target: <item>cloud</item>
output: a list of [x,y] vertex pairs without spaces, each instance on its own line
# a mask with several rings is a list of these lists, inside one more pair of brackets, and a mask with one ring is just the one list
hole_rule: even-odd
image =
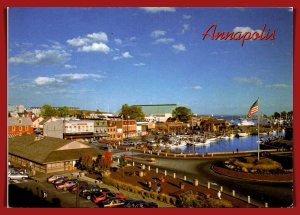
[[59,83],[63,81],[60,80],[55,78],[47,77],[37,77],[36,80],[35,78],[33,82],[35,82],[33,83],[39,86],[47,85],[55,83]]
[[179,43],[181,44],[176,44],[172,46],[174,48],[176,52],[185,51],[186,51],[186,48],[183,44]]
[[288,89],[292,87],[291,85],[284,84],[282,83],[278,83],[280,84],[276,84],[266,85],[266,87],[276,89]]
[[99,79],[103,78],[103,76],[98,74],[88,73],[64,73],[66,74],[61,74],[54,76],[60,78],[60,79],[73,80],[79,80],[91,78],[95,79]]
[[182,34],[183,33],[184,33],[190,29],[190,25],[188,24],[183,24]]
[[190,15],[183,15],[183,19],[191,19],[193,17]]
[[64,84],[67,82],[72,81],[76,81],[85,79],[89,79],[98,80],[103,78],[105,77],[99,74],[89,73],[65,73],[63,74],[56,75],[53,77],[38,77],[33,80],[33,83],[37,86],[47,86],[55,84]]
[[64,68],[69,69],[75,69],[78,67],[75,65],[66,64],[65,63]]
[[78,51],[83,52],[101,52],[107,54],[112,50],[105,44],[101,42],[98,43],[94,43],[90,45],[83,46],[78,49]]
[[159,38],[157,37],[164,36],[166,33],[166,31],[160,30],[156,30],[152,32],[151,32],[150,36],[154,38]]
[[136,39],[136,37],[133,36],[128,39],[131,41],[137,40]]
[[195,86],[193,86],[192,89],[195,90],[201,90],[203,88],[201,86],[197,85]]
[[9,63],[14,64],[37,64],[46,65],[61,64],[69,60],[71,55],[71,54],[65,51],[66,50],[54,49],[51,49],[47,50],[41,50],[27,51],[25,52],[9,58]]
[[160,38],[156,40],[152,43],[155,44],[166,44],[171,43],[175,41],[173,38]]
[[258,85],[262,85],[263,82],[261,82],[263,81],[255,77],[234,77],[233,80],[241,84],[247,84]]
[[255,32],[262,33],[262,30],[254,30],[250,27],[235,27],[233,30],[233,32],[241,32],[242,33],[249,32],[253,34]]
[[117,60],[125,58],[132,58],[133,57],[128,51],[123,53],[119,56],[117,56],[113,57],[113,60]]
[[149,13],[153,13],[164,12],[174,12],[177,10],[173,7],[141,7],[139,8]]
[[117,45],[121,45],[122,44],[122,40],[118,38],[116,39],[114,39],[114,40]]
[[72,46],[82,46],[89,45],[95,42],[108,42],[108,38],[105,32],[97,32],[99,33],[94,33],[88,34],[82,37],[79,37],[67,40],[67,43]]
[[145,64],[143,63],[136,63],[132,65],[136,66],[145,66]]
[[75,38],[67,40],[67,43],[72,46],[77,47],[78,47],[77,51],[82,52],[98,52],[107,54],[111,51],[110,47],[106,44],[108,41],[108,37],[106,33],[104,32],[99,32],[97,33],[93,33],[82,36]]

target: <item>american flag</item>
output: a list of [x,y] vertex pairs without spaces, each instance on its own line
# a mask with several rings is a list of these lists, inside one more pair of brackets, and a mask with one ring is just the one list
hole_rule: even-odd
[[249,118],[254,114],[259,111],[258,100],[259,99],[257,99],[250,108],[246,117]]

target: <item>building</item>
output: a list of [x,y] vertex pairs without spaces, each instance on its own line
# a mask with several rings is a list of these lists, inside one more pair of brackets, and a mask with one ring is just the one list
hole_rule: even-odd
[[99,139],[106,139],[109,135],[107,133],[108,129],[108,125],[107,120],[103,120],[105,119],[101,120],[94,120],[94,133],[96,138]]
[[32,122],[31,118],[23,117],[18,118],[12,117],[8,117],[8,137],[11,137],[24,134],[32,134],[33,132]]
[[45,137],[41,139],[36,139],[35,135],[24,135],[8,139],[8,159],[11,163],[15,163],[27,168],[31,171],[33,170],[37,172],[48,173],[63,171],[67,171],[76,169],[75,166],[76,163],[83,155],[87,154],[92,155],[93,159],[96,159],[97,156],[102,153],[102,151],[76,141],[66,140],[49,137]]
[[59,119],[61,120],[52,121],[45,123],[43,130],[43,132],[44,136],[53,137],[62,139],[66,139],[87,138],[93,138],[94,136],[94,121],[92,120],[67,120]]
[[156,104],[152,105],[133,105],[136,106],[141,107],[146,116],[145,117],[146,121],[151,122],[166,122],[168,118],[172,117],[172,113],[178,106],[175,104]]
[[40,117],[36,117],[32,118],[33,128],[35,129],[40,128],[40,123],[45,119],[43,117],[39,116]]
[[116,121],[117,133],[121,133],[119,132],[122,131],[122,138],[125,139],[135,137],[137,136],[137,127],[136,120],[129,119],[127,120],[120,120]]
[[228,127],[228,122],[227,124],[226,120],[221,119],[217,119],[212,117],[206,120],[202,121],[200,125],[201,131],[208,132],[226,132]]

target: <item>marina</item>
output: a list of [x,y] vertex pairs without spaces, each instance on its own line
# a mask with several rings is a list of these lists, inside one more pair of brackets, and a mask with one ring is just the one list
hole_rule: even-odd
[[[172,153],[195,153],[202,154],[218,152],[232,152],[234,153],[238,151],[246,151],[257,150],[258,142],[262,143],[263,138],[264,139],[282,136],[285,133],[282,131],[278,132],[273,132],[268,135],[260,136],[260,142],[257,135],[250,135],[230,137],[228,136],[215,137],[207,139],[205,142],[191,142],[187,136],[177,136],[171,138],[171,143],[164,144],[162,143],[158,144],[162,149],[169,148]],[[198,139],[194,137],[194,140]]]

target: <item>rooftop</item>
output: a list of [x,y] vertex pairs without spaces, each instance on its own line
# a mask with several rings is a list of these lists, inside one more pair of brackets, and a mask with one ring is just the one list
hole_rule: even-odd
[[142,108],[142,110],[146,115],[155,114],[163,114],[170,113],[178,107],[177,104],[153,104],[149,105],[135,105],[133,106],[138,106]]

